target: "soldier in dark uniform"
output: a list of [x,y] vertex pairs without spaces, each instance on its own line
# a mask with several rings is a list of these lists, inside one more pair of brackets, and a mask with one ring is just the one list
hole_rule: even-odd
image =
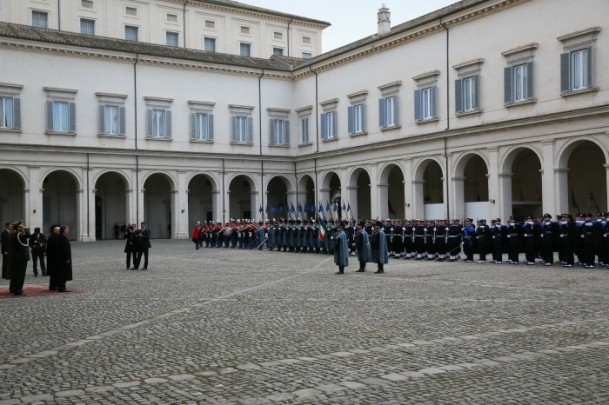
[[461,244],[462,227],[459,219],[454,219],[448,227],[447,232],[447,248],[449,257],[449,261],[453,262],[459,260],[461,249],[460,250]]
[[597,217],[595,227],[595,253],[598,259],[597,261],[600,266],[604,266],[608,263],[607,257],[608,253],[606,247],[607,221],[606,216],[604,212],[597,212],[596,217]]
[[425,243],[426,229],[425,222],[421,220],[417,220],[414,229],[414,242],[416,253],[415,260],[420,260],[424,259],[426,254],[425,249]]
[[427,253],[426,260],[435,260],[436,256],[435,235],[435,221],[428,220],[426,224],[425,233],[425,249]]
[[576,234],[577,230],[576,225],[572,218],[569,214],[562,214],[557,230],[558,234],[558,241],[559,259],[564,267],[572,267],[574,264],[574,246],[577,242]]
[[512,264],[518,264],[519,260],[519,254],[521,247],[521,229],[519,224],[517,224],[514,218],[510,218],[507,226],[505,232],[505,236],[507,241],[508,257],[508,262]]
[[594,252],[594,227],[595,225],[591,213],[584,213],[584,222],[580,228],[580,232],[579,236],[582,242],[583,252],[583,263],[586,268],[594,268],[595,261]]
[[490,236],[490,229],[486,222],[486,219],[479,219],[476,229],[476,241],[479,257],[478,263],[482,263],[486,262],[486,256],[488,251]]
[[435,244],[436,257],[438,261],[443,261],[447,259],[447,255],[448,251],[447,249],[448,237],[448,228],[445,220],[437,220],[436,223],[434,232],[435,234]]
[[414,246],[414,226],[412,220],[406,220],[403,229],[402,233],[403,237],[403,252],[404,250],[403,259],[411,259],[416,256],[416,252]]
[[503,245],[506,231],[505,227],[501,223],[501,218],[496,218],[493,222],[490,231],[491,235],[493,258],[493,262],[496,264],[501,264],[502,262],[503,250],[504,246]]
[[9,292],[17,296],[24,295],[23,289],[26,273],[27,263],[30,259],[29,239],[30,235],[29,230],[22,221],[18,221],[12,224],[12,231],[9,236],[8,247],[8,266],[7,270],[10,281]]
[[475,228],[472,218],[466,218],[462,229],[464,254],[466,255],[465,262],[469,263],[473,262],[474,253],[475,245]]
[[542,216],[542,221],[539,226],[539,235],[541,239],[541,254],[543,262],[545,266],[549,266],[553,265],[554,248],[556,239],[558,235],[556,223],[552,221],[551,222],[552,216],[547,213]]
[[522,226],[522,235],[524,243],[525,256],[527,265],[534,265],[535,263],[536,248],[537,228],[531,216],[527,216]]

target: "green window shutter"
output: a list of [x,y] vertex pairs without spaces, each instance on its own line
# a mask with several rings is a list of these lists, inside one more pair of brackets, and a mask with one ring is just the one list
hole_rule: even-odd
[[462,79],[459,79],[455,80],[455,109],[456,113],[462,113],[463,111],[462,86]]
[[105,106],[103,105],[99,105],[98,109],[99,113],[98,122],[99,127],[98,130],[100,134],[104,134],[106,133],[105,126]]
[[213,116],[214,115],[210,114],[208,116],[208,140],[211,141],[214,139],[214,131],[213,120]]
[[21,119],[20,102],[20,98],[13,98],[13,128],[16,129],[21,129]]
[[414,111],[415,117],[415,121],[421,121],[422,119],[421,97],[421,90],[416,89],[414,93],[414,106],[415,110]]
[[47,118],[47,131],[52,131],[54,130],[53,121],[53,103],[52,101],[48,101],[46,102]]
[[504,100],[505,104],[509,104],[513,102],[512,85],[512,67],[506,67],[504,70]]
[[70,102],[69,105],[69,127],[68,131],[72,133],[77,131],[76,130],[76,105],[74,102]]
[[560,60],[561,82],[561,92],[567,92],[571,90],[570,77],[570,53],[564,53],[560,55]]
[[126,109],[124,106],[120,106],[118,110],[119,110],[119,135],[125,135],[126,133]]

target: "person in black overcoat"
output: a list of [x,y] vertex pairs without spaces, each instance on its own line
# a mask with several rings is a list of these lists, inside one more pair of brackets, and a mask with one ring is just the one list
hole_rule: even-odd
[[49,290],[55,290],[59,292],[69,292],[66,288],[66,282],[72,280],[72,267],[71,246],[68,239],[69,231],[69,226],[54,226],[53,233],[47,240],[47,272],[50,278]]

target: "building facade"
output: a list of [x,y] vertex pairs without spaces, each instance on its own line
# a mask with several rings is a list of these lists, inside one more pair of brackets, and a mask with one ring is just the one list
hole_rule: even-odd
[[308,217],[321,205],[326,216],[356,218],[488,218],[607,210],[609,157],[609,41],[606,24],[609,6],[605,0],[585,0],[576,4],[568,0],[465,0],[432,13],[379,32],[348,45],[306,60],[275,56],[266,59],[220,54],[0,23],[0,112],[0,219],[24,218],[31,226],[67,223],[80,241],[113,238],[113,224],[147,220],[153,237],[188,238],[195,220],[227,222],[232,218]]
[[70,32],[114,38],[215,52],[254,57],[268,58],[272,55],[279,55],[302,58],[309,58],[321,54],[321,32],[329,23],[227,0],[12,0],[3,0],[0,4],[0,21]]

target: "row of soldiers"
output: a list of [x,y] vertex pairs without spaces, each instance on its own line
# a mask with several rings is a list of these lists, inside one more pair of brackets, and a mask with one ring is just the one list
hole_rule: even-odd
[[[490,255],[492,263],[502,263],[505,254],[509,263],[535,264],[537,258],[548,267],[554,263],[554,253],[558,252],[559,261],[568,268],[578,263],[589,268],[596,265],[609,266],[609,213],[599,212],[595,217],[590,213],[579,214],[574,218],[569,214],[558,215],[555,221],[549,213],[537,218],[528,215],[522,222],[510,218],[505,224],[498,218],[491,220],[490,224],[483,218],[475,222],[472,218],[448,220],[386,220],[382,222],[390,257],[417,260],[458,261],[463,253],[465,262],[474,262],[474,255],[478,255],[478,262],[485,263]],[[201,244],[210,247],[257,248],[277,251],[333,254],[332,238],[338,225],[343,225],[346,234],[351,256],[357,253],[355,242],[358,231],[355,220],[341,221],[329,219],[325,225],[326,235],[320,239],[320,223],[314,219],[302,220],[298,219],[258,221],[248,221],[224,224],[219,223],[203,225],[200,234]],[[370,235],[374,221],[364,221],[364,227]]]

